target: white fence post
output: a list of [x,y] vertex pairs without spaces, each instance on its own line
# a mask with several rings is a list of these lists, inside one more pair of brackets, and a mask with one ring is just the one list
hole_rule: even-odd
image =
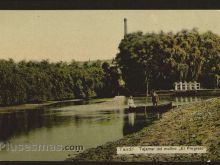
[[175,89],[177,92],[178,88],[178,86],[177,88],[178,84],[179,83],[175,82]]
[[182,90],[182,82],[179,83],[180,87],[181,92]]

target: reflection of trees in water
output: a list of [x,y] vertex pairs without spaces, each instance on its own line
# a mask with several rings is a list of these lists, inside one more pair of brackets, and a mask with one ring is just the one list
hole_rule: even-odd
[[[72,116],[64,116],[58,115],[58,109],[55,113],[51,108],[67,106],[78,105],[87,104],[87,102],[83,101],[70,101],[68,102],[59,102],[55,104],[49,105],[44,109],[38,109],[18,111],[6,113],[1,113],[0,116],[0,140],[6,140],[12,136],[16,135],[27,134],[32,130],[36,129],[37,128],[42,128],[44,127],[50,129],[55,126],[60,125],[66,124],[70,123],[73,119],[72,120]],[[77,123],[77,118],[76,121]]]
[[58,116],[52,111],[47,111],[43,109],[35,109],[31,110],[27,110],[14,112],[8,113],[4,113],[0,114],[0,132],[1,132],[0,136],[0,140],[6,140],[12,136],[14,135],[18,135],[28,133],[32,130],[39,128],[45,127],[50,129],[51,128],[56,125],[67,123],[71,122],[71,116]]
[[153,121],[161,118],[161,113],[145,113],[147,114],[141,113],[128,113],[130,112],[126,113],[124,117],[123,134],[124,136],[138,131],[145,127],[146,126],[152,123]]
[[[67,111],[67,115],[65,111],[59,110],[54,110],[49,108],[51,107],[48,107],[44,109],[39,109],[16,111],[8,113],[1,113],[0,116],[0,140],[6,140],[15,135],[18,135],[27,134],[31,131],[36,129],[37,128],[45,128],[50,129],[53,127],[60,125],[66,125],[70,123],[74,124],[76,127],[80,127],[83,123],[91,124],[95,122],[98,123],[102,124],[104,122],[111,122],[118,118],[117,117],[120,112],[120,110],[104,111],[106,110],[100,111],[94,111],[83,114],[78,114],[70,112],[72,111]],[[111,119],[108,118],[111,117]],[[57,104],[56,107],[58,106]]]

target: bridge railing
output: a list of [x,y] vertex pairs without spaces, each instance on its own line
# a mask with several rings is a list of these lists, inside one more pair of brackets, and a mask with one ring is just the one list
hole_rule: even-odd
[[178,91],[181,90],[179,91],[186,90],[199,90],[200,88],[200,83],[196,82],[175,82],[174,84],[176,92],[177,91]]

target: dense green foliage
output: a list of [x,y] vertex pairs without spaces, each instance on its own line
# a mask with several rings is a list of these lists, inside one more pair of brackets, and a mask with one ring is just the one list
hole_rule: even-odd
[[213,88],[220,87],[220,83],[219,79],[220,75],[220,37],[217,35],[209,31],[205,33],[201,34],[195,28],[191,30],[183,30],[175,34],[171,32],[167,33],[161,32],[159,34],[149,33],[144,34],[141,32],[137,32],[126,35],[119,45],[119,52],[116,57],[116,61],[121,69],[123,78],[125,80],[127,88],[134,92],[144,92],[148,83],[150,89],[173,89],[173,85],[175,81],[200,81],[203,88]]
[[21,61],[16,63],[12,59],[8,60],[0,60],[0,104],[3,105],[16,104],[30,102],[38,102],[50,100],[59,100],[79,98],[84,98],[104,96],[112,96],[117,93],[118,77],[118,73],[112,65],[110,68],[109,64],[105,63],[102,64],[101,61],[97,61],[90,64],[86,61],[83,65],[79,65],[76,61],[69,63],[64,62],[50,63],[46,60],[38,62],[32,61]]
[[109,97],[119,94],[117,93],[125,94],[125,91],[134,92],[145,92],[148,84],[150,89],[173,89],[173,83],[177,81],[200,81],[203,88],[215,88],[220,87],[220,37],[210,31],[201,34],[195,29],[190,30],[183,30],[174,34],[171,32],[167,33],[161,32],[159,34],[153,33],[147,33],[137,32],[126,35],[119,45],[119,52],[114,61],[114,65],[110,65],[106,62],[103,63],[100,61],[79,63],[75,61],[68,63],[64,62],[50,63],[47,59],[39,62],[33,61],[21,61],[17,63],[12,60],[0,60],[0,105],[16,104],[30,102],[38,102],[50,100],[59,100],[79,98],[102,97]]

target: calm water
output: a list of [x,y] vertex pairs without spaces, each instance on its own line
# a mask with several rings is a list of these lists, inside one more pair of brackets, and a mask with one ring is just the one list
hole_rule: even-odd
[[[105,102],[103,103],[96,103],[80,105],[66,105],[50,107],[42,109],[9,111],[0,112],[0,143],[5,144],[17,145],[21,144],[64,145],[62,146],[69,145],[75,146],[82,145],[85,149],[98,146],[110,141],[117,140],[128,134],[135,132],[150,124],[154,120],[159,120],[158,114],[148,113],[146,118],[145,114],[125,113],[124,110],[124,106],[122,103],[114,102]],[[3,149],[0,152],[0,160],[63,160],[68,157],[69,154],[74,155],[75,151],[34,151],[30,152],[24,151],[7,151]],[[192,102],[199,101],[210,98],[211,97],[160,97],[160,103],[170,102],[171,100],[175,105],[180,105]],[[135,98],[135,104],[140,105],[146,103],[146,98]],[[147,104],[150,104],[150,98],[147,99]]]

